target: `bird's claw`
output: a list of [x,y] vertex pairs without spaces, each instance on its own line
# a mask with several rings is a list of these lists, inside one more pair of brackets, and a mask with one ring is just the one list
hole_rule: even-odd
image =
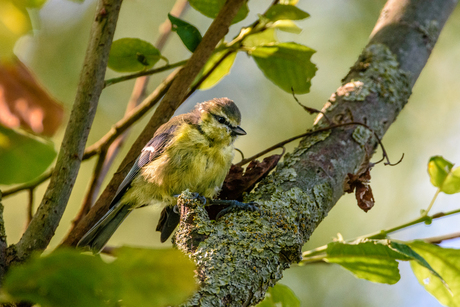
[[243,210],[252,212],[256,211],[260,211],[260,209],[256,206],[257,204],[258,203],[254,202],[245,203],[234,200],[233,201],[229,201],[230,205],[226,208],[222,210],[217,214],[216,219],[216,220],[228,213],[233,212],[237,210]]
[[[200,194],[196,192],[193,192],[191,193],[192,195],[191,199],[197,199],[204,205],[206,205],[207,201],[205,197],[200,195]],[[174,194],[173,197],[177,198],[182,194]]]

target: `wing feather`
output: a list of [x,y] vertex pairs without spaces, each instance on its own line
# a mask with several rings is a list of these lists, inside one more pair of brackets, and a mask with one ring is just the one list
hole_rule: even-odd
[[168,147],[171,140],[173,138],[174,132],[177,128],[177,125],[172,125],[166,129],[161,129],[161,126],[159,130],[154,136],[143,148],[141,153],[135,162],[133,166],[129,172],[120,185],[114,198],[111,203],[110,208],[112,208],[122,197],[129,188],[131,183],[138,174],[142,167],[153,161],[159,157],[164,151]]

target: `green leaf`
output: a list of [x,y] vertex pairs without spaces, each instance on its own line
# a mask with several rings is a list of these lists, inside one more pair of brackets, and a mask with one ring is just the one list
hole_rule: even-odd
[[443,278],[450,289],[450,291],[446,288],[445,284],[430,271],[416,262],[412,261],[411,264],[412,269],[420,284],[442,304],[451,307],[460,307],[460,250],[456,249],[442,248],[435,245],[426,243],[421,241],[414,241],[408,245],[426,260]]
[[278,40],[276,36],[275,29],[271,28],[267,29],[267,30],[253,34],[249,35],[245,38],[244,39],[242,43],[245,48],[251,48],[259,46],[267,45],[278,42]]
[[460,192],[460,166],[452,170],[454,164],[446,160],[441,156],[435,156],[430,158],[428,165],[428,172],[430,176],[430,180],[432,184],[436,187],[440,188],[441,191],[447,194],[454,194]]
[[15,184],[30,181],[34,179],[45,171],[53,161],[56,156],[53,143],[44,141],[34,136],[8,129],[0,126],[0,184]]
[[271,25],[272,28],[274,28],[278,29],[282,31],[296,34],[300,34],[302,30],[302,29],[295,24],[296,23],[290,20],[278,20]]
[[428,165],[428,172],[430,176],[431,183],[436,187],[441,187],[448,174],[451,170],[453,166],[454,165],[450,162],[446,160],[441,156],[434,156],[430,158]]
[[[206,16],[214,19],[224,5],[226,1],[224,0],[189,0],[189,4],[196,10]],[[236,23],[246,18],[249,12],[248,8],[247,3],[244,3],[242,7],[239,10],[235,18],[233,19],[232,24]]]
[[176,305],[181,303],[197,288],[193,277],[194,266],[188,258],[178,250],[172,249],[153,250],[145,249],[124,247],[116,250],[117,259],[110,263],[106,263],[98,256],[85,255],[75,250],[58,249],[49,255],[41,257],[34,257],[23,265],[11,268],[6,276],[3,289],[12,301],[26,300],[39,304],[43,307],[52,307],[71,306],[75,307],[122,306],[126,307],[137,306],[155,306]]
[[315,51],[305,46],[291,42],[283,43],[260,46],[253,48],[248,52],[253,58],[266,77],[286,92],[291,93],[291,88],[293,88],[296,94],[302,94],[310,92],[311,80],[315,75],[317,68],[310,60]]
[[76,307],[93,306],[107,306],[104,301],[114,298],[120,285],[118,276],[115,271],[111,271],[108,264],[104,263],[99,256],[95,257],[81,254],[74,250],[58,249],[50,255],[42,257],[34,257],[26,263],[20,266],[12,267],[9,271],[5,279],[3,290],[16,301],[24,300],[36,303],[44,307],[72,306]]
[[440,275],[432,268],[426,260],[412,249],[409,245],[391,241],[390,244],[390,248],[410,258],[410,260],[414,261],[428,270],[435,276],[444,282],[444,281]]
[[158,62],[161,57],[160,51],[151,44],[140,39],[134,38],[123,38],[113,42],[110,52],[108,62],[108,67],[117,72],[134,72],[150,68]]
[[178,18],[168,14],[168,17],[171,22],[172,26],[172,31],[175,31],[179,36],[182,41],[189,51],[194,52],[196,48],[201,41],[202,37],[198,29],[192,25]]
[[389,248],[387,240],[375,240],[348,244],[339,242],[333,242],[328,244],[327,251],[327,257],[324,259],[326,262],[339,264],[357,277],[374,282],[391,284],[395,284],[400,278],[397,260],[409,260],[410,258],[395,251]]
[[113,263],[119,273],[118,279],[123,280],[123,286],[120,294],[123,299],[123,306],[156,306],[177,305],[183,302],[196,288],[196,284],[194,278],[194,265],[184,254],[176,249],[158,249],[160,250],[125,247],[116,250],[117,259]]
[[261,307],[300,307],[300,301],[298,298],[290,288],[284,285],[278,283],[272,288],[267,291],[265,299],[259,304],[256,306]]
[[[229,73],[232,66],[236,57],[237,52],[235,51],[226,56],[226,57],[206,79],[199,87],[199,89],[204,90],[212,87],[218,83],[221,79]],[[195,84],[199,80],[200,80],[202,76],[206,75],[214,65],[220,61],[230,50],[225,48],[217,49],[209,59],[195,80]]]
[[272,21],[283,20],[301,20],[306,18],[310,16],[308,13],[292,5],[289,5],[277,4],[275,5],[270,7],[266,13],[263,15],[266,17],[270,20]]
[[445,179],[445,180],[442,186],[441,191],[447,194],[452,194],[459,193],[460,191],[460,167],[457,167],[450,172]]

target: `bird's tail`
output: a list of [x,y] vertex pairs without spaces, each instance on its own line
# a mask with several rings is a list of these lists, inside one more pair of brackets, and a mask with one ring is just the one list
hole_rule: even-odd
[[78,243],[76,247],[89,247],[94,254],[100,252],[105,245],[120,225],[125,219],[129,214],[132,211],[130,206],[126,204],[122,204],[118,202],[86,233]]

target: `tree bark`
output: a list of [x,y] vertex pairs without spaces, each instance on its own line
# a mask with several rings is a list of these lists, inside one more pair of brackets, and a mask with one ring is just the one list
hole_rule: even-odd
[[[181,219],[181,226],[176,235],[176,245],[191,255],[197,265],[200,288],[186,306],[243,306],[254,305],[262,300],[269,286],[273,286],[282,276],[284,270],[301,259],[301,248],[319,224],[344,193],[344,186],[349,173],[355,174],[366,168],[378,142],[369,130],[361,126],[349,125],[313,135],[303,139],[293,153],[288,154],[273,174],[260,183],[257,189],[246,197],[245,201],[257,201],[262,213],[240,212],[226,215],[217,221],[210,221],[204,208],[184,195],[181,200],[185,209]],[[348,74],[342,81],[342,85],[332,96],[323,110],[332,123],[360,122],[367,124],[381,139],[407,102],[412,88],[426,63],[443,26],[458,1],[450,0],[390,0],[384,7],[368,44]],[[330,124],[320,115],[313,129],[325,127]]]

